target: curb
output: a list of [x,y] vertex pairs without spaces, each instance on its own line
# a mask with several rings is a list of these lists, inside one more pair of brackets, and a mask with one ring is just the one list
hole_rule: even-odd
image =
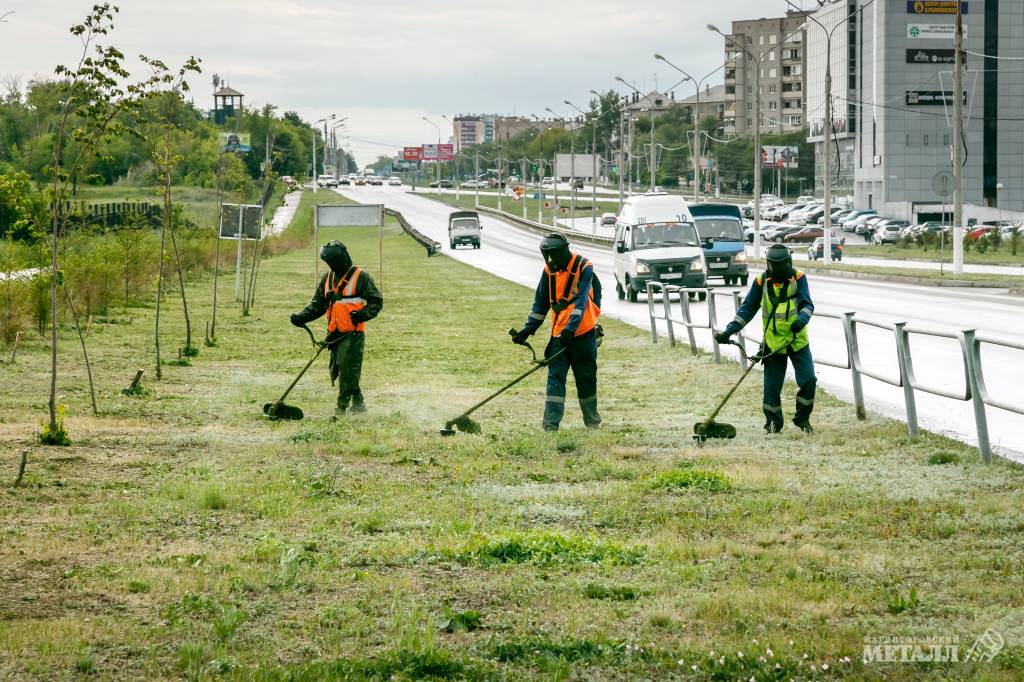
[[804,266],[800,264],[799,270],[808,273],[833,277],[853,279],[865,279],[884,282],[905,283],[925,286],[959,288],[1009,289],[1011,294],[1017,291],[1023,292],[1016,295],[1024,295],[1024,289],[1020,289],[1016,283],[995,280],[987,281],[940,279],[917,277],[902,275],[892,275],[876,273],[870,273]]

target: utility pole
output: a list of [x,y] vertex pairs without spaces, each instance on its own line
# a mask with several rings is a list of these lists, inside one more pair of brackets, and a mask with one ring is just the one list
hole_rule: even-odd
[[822,260],[827,267],[832,261],[832,245],[831,241],[832,225],[831,213],[832,209],[831,180],[831,159],[833,128],[831,60],[831,33],[826,32],[826,48],[825,97],[825,119],[824,132],[825,138],[823,160],[823,190],[824,212],[823,249]]
[[963,228],[964,224],[963,207],[963,140],[964,136],[963,113],[963,99],[964,95],[962,66],[963,32],[962,5],[958,1],[956,17],[954,69],[954,120],[953,161],[955,181],[954,186],[953,261],[954,274],[959,275],[963,273]]
[[653,192],[656,190],[656,155],[655,132],[655,119],[653,101],[649,109],[650,115],[650,143],[651,147],[650,170],[650,191]]
[[625,142],[623,110],[620,107],[619,126],[618,165],[617,169],[619,198],[618,203],[618,213],[621,213],[624,200],[624,146]]
[[480,204],[479,185],[480,180],[479,163],[479,152],[478,148],[475,152],[475,179],[474,183],[475,193],[475,207],[479,208]]

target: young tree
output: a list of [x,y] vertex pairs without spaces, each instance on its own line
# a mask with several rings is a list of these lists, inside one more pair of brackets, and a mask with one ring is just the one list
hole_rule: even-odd
[[57,124],[53,139],[52,158],[48,169],[53,203],[50,243],[50,292],[51,360],[49,410],[49,425],[43,440],[50,443],[67,442],[59,423],[56,399],[58,342],[58,288],[61,282],[58,258],[61,230],[68,222],[68,198],[80,174],[87,170],[101,145],[123,135],[139,133],[128,124],[138,118],[142,102],[159,86],[173,81],[173,76],[165,70],[156,70],[147,78],[134,82],[124,65],[124,55],[115,47],[98,43],[114,29],[114,18],[120,9],[110,3],[95,4],[82,22],[71,27],[69,32],[82,43],[78,61],[72,66],[59,65],[55,70],[59,95]]

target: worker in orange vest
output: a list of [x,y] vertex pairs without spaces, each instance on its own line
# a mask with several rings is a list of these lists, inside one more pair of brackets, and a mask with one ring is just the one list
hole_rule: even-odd
[[336,415],[341,416],[351,407],[352,412],[366,412],[365,402],[360,387],[361,372],[365,346],[365,323],[375,318],[383,307],[383,298],[369,274],[354,265],[345,245],[335,239],[322,246],[320,257],[330,268],[320,281],[309,305],[301,311],[291,315],[290,320],[293,325],[300,327],[327,314],[328,332],[325,342],[331,347],[330,370],[332,384],[337,380],[339,387]]
[[599,428],[601,420],[597,407],[597,351],[603,331],[598,323],[601,299],[601,286],[590,261],[571,252],[566,238],[560,234],[551,234],[542,241],[540,249],[546,265],[536,290],[532,309],[524,326],[512,336],[515,343],[522,343],[539,329],[550,310],[552,314],[552,334],[545,351],[545,357],[550,359],[543,422],[544,431],[557,431],[563,418],[568,370],[572,369],[584,422],[588,428]]

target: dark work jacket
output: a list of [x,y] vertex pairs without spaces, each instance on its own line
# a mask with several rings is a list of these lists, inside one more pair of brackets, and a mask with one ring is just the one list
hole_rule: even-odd
[[[366,305],[360,310],[362,321],[372,320],[379,314],[383,306],[383,298],[369,274],[366,270],[362,270],[355,287],[355,296],[366,300]],[[307,324],[325,315],[328,308],[328,302],[324,295],[325,282],[330,273],[328,271],[320,280],[315,290],[311,301],[298,315],[301,322]]]

